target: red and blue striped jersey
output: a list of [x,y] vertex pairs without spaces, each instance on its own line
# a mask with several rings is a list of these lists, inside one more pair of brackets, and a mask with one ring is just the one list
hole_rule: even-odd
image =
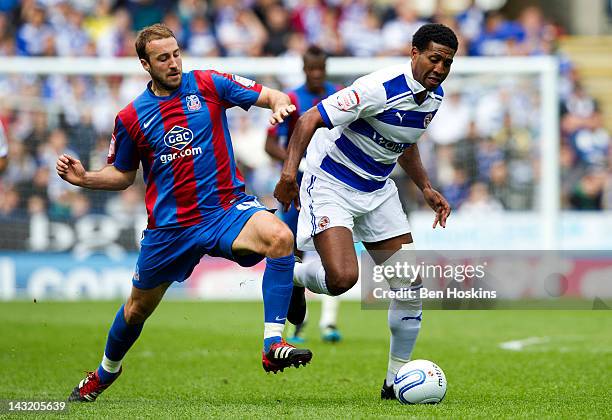
[[145,200],[148,216],[148,229],[192,226],[205,220],[208,214],[220,209],[228,209],[235,201],[244,196],[244,178],[236,166],[225,110],[236,105],[246,110],[256,102],[262,89],[261,85],[239,76],[208,70],[183,73],[181,87],[168,96],[162,97],[154,95],[149,84],[144,92],[117,114],[107,162],[122,171],[134,171],[142,164],[144,180],[146,184]]
[[298,118],[312,107],[317,105],[322,100],[342,89],[342,86],[334,84],[330,82],[325,82],[324,87],[324,93],[320,95],[310,92],[305,84],[293,90],[287,92],[292,104],[296,105],[296,112],[290,114],[288,118],[278,125],[270,127],[268,134],[274,136],[278,136],[280,145],[285,148],[287,148],[288,143]]

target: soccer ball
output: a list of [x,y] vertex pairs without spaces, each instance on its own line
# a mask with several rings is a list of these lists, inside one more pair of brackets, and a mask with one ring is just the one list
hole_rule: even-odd
[[394,391],[398,401],[404,404],[433,404],[441,402],[446,394],[447,382],[445,375],[441,368],[431,361],[425,360],[414,360],[403,365],[397,373],[394,382]]

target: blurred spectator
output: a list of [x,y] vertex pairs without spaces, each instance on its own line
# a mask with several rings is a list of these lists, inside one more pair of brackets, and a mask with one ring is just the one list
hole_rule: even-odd
[[132,30],[132,19],[128,11],[122,8],[117,10],[114,14],[114,21],[112,25],[102,28],[97,39],[97,50],[99,55],[103,57],[122,56],[133,55],[133,45],[130,49],[126,49],[128,41],[134,37]]
[[557,29],[552,25],[545,21],[542,11],[538,6],[529,6],[522,10],[518,20],[523,33],[520,47],[520,53],[526,55],[536,55],[549,54],[553,52],[554,42],[557,35]]
[[47,141],[49,134],[49,122],[47,113],[41,110],[32,112],[32,116],[31,131],[26,136],[23,141],[27,153],[28,153],[32,156],[36,156],[40,147]]
[[264,55],[276,56],[280,55],[286,51],[290,32],[290,26],[289,15],[286,9],[279,4],[273,4],[265,9],[264,22],[268,32],[268,37],[264,47]]
[[488,181],[490,176],[490,170],[494,163],[503,160],[504,156],[499,147],[489,138],[487,138],[480,142],[477,149],[477,155],[479,180],[484,181]]
[[[428,132],[432,139],[438,144],[452,144],[467,136],[472,116],[471,108],[468,104],[456,90],[446,94],[442,103],[431,123],[428,127]],[[450,131],[448,127],[454,127]]]
[[608,132],[602,125],[603,123],[601,119],[598,119],[598,124],[592,128],[583,128],[574,133],[570,138],[570,144],[574,149],[578,158],[578,162],[583,165],[589,167],[589,166],[603,168],[607,167],[610,163],[609,159],[610,145],[610,136]]
[[266,30],[254,13],[247,9],[237,7],[227,11],[217,25],[217,34],[219,43],[221,46],[225,55],[230,56],[260,56],[263,51],[263,46],[267,39]]
[[573,85],[573,90],[563,102],[561,109],[562,116],[561,125],[563,134],[570,135],[581,129],[592,129],[598,127],[601,123],[602,119],[597,101],[587,93],[582,84],[578,80]]
[[412,37],[416,30],[426,22],[419,19],[418,15],[411,2],[402,0],[397,0],[395,6],[395,18],[385,23],[382,29],[382,34],[385,47],[385,55],[392,55],[408,56],[410,52]]
[[54,33],[52,27],[46,23],[46,13],[43,7],[36,3],[30,8],[24,10],[26,21],[18,30],[16,36],[17,54],[33,56],[53,55],[50,49],[54,41]]
[[74,56],[74,57],[86,55],[86,50],[90,40],[89,36],[83,27],[84,17],[81,12],[69,5],[69,3],[64,3],[66,6],[66,15],[61,27],[56,28],[56,38],[55,43],[57,55],[62,56]]
[[10,187],[0,191],[0,221],[6,221],[10,222],[15,220],[24,216],[22,209],[20,206],[20,197],[17,191],[14,188]]
[[47,195],[50,200],[53,211],[59,216],[66,216],[69,211],[69,200],[67,200],[71,192],[78,190],[78,188],[64,181],[56,175],[55,164],[58,156],[64,153],[69,154],[78,159],[78,154],[73,150],[68,147],[68,139],[64,130],[58,128],[51,132],[48,143],[43,146],[39,154],[38,159],[40,163],[40,171],[46,172],[47,180]]
[[219,55],[216,39],[205,16],[201,15],[197,16],[194,16],[191,21],[189,31],[190,35],[187,41],[187,53],[194,56],[204,57],[209,56],[215,56]]
[[517,23],[506,20],[500,12],[496,11],[490,11],[486,13],[484,29],[477,37],[473,39],[470,45],[470,55],[485,56],[491,56],[514,55],[518,53],[518,49],[517,45],[524,39],[524,34],[521,28]]
[[456,17],[460,31],[467,41],[471,41],[480,37],[484,25],[485,17],[485,12],[480,8],[475,0],[470,0],[470,3],[468,7],[460,13]]
[[304,34],[306,38],[306,44],[315,44],[320,35],[323,31],[323,26],[325,7],[319,0],[303,0],[294,10],[291,19],[292,27],[294,31]]
[[327,8],[324,13],[321,32],[315,43],[315,44],[320,46],[329,56],[340,56],[347,55],[345,49],[342,38],[338,30],[339,11],[335,8]]
[[468,197],[459,208],[460,213],[461,212],[485,213],[498,212],[504,209],[501,203],[490,195],[487,184],[481,182],[477,182],[471,186]]
[[4,178],[5,183],[16,186],[21,184],[28,185],[33,178],[37,168],[35,160],[31,155],[27,153],[25,146],[22,142],[17,141],[13,141],[9,150],[9,161]]
[[573,189],[570,195],[570,202],[573,209],[580,210],[602,210],[603,206],[603,195],[606,178],[605,172],[601,170],[591,170],[583,176]]
[[355,17],[345,19],[341,27],[340,31],[346,49],[351,55],[359,57],[371,57],[381,55],[384,49],[385,44],[382,36],[380,20],[372,9],[366,9],[363,14],[354,12]]
[[105,213],[111,216],[120,223],[127,226],[131,225],[140,218],[145,217],[146,219],[146,210],[144,202],[142,198],[144,191],[140,184],[137,183],[132,185],[118,194],[114,194],[109,199],[105,206]]
[[162,20],[162,23],[172,30],[175,35],[178,44],[181,49],[185,49],[187,45],[190,34],[183,26],[183,24],[178,15],[174,12],[170,12],[165,14]]
[[453,209],[459,208],[468,196],[470,188],[470,184],[468,181],[465,170],[456,166],[453,170],[453,175],[451,183],[443,186],[441,192],[446,198]]

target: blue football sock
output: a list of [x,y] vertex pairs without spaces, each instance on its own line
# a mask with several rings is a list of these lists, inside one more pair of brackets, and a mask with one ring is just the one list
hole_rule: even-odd
[[263,278],[262,287],[264,306],[264,351],[268,351],[272,344],[281,340],[283,328],[285,323],[290,301],[293,287],[293,273],[295,261],[293,254],[279,258],[266,258],[266,267]]
[[139,336],[142,330],[144,323],[134,324],[127,324],[124,315],[124,305],[122,305],[117,313],[109,332],[104,355],[107,360],[103,360],[103,364],[98,367],[98,374],[102,383],[107,382],[113,379],[117,376],[117,372],[110,372],[102,365],[109,362],[117,367],[117,371],[120,367],[120,363],[127,352]]

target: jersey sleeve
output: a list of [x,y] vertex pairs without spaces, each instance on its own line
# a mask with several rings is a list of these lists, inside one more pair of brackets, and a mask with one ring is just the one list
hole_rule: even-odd
[[227,73],[221,73],[213,72],[212,77],[219,98],[224,101],[226,105],[233,106],[238,106],[247,111],[258,99],[262,89],[262,85],[244,77]]
[[124,171],[128,171],[137,170],[139,166],[139,154],[136,142],[131,138],[125,125],[121,118],[118,115],[115,120],[115,125],[111,139],[109,149],[107,160],[107,163],[113,165],[118,169]]
[[364,76],[353,83],[352,85],[341,90],[321,101],[317,106],[318,110],[321,115],[324,122],[329,129],[338,126],[348,124],[360,118],[377,114],[383,110],[386,102],[386,97],[378,86],[369,84],[367,76]]
[[6,133],[2,124],[1,122],[0,125],[0,158],[6,157],[8,154],[8,141],[6,135]]

